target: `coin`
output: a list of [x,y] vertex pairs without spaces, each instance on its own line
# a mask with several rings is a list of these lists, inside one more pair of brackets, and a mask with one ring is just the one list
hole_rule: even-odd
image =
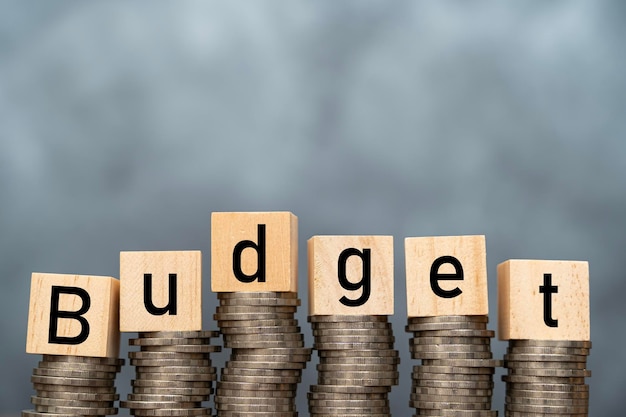
[[283,319],[293,320],[294,312],[257,313],[257,312],[242,313],[238,313],[230,312],[228,313],[217,313],[213,315],[214,320],[218,321],[218,326],[222,327],[221,321],[237,321],[266,320],[285,320]]
[[419,409],[419,416],[426,416],[449,417],[498,417],[498,411],[478,410],[472,410],[442,409],[429,410],[427,409]]
[[[71,363],[71,369],[76,371],[81,370],[88,371],[111,372],[115,373],[121,371],[121,366],[111,365],[104,365],[85,363],[81,363],[77,362],[75,363]],[[38,368],[45,369],[62,369],[66,370],[70,367],[67,362],[47,362],[42,360],[38,362]]]
[[218,403],[228,403],[232,404],[236,403],[241,404],[264,405],[294,405],[294,398],[286,397],[267,397],[263,398],[257,397],[248,397],[246,393],[241,393],[240,391],[239,395],[229,396],[222,396],[216,397],[215,402]]
[[234,320],[222,320],[218,321],[218,325],[220,328],[220,332],[222,332],[226,329],[243,328],[244,330],[249,329],[254,329],[260,327],[275,327],[298,326],[298,320],[294,319],[292,314],[288,318],[278,319],[266,319]]
[[141,350],[145,352],[168,352],[191,353],[208,353],[219,352],[221,349],[221,347],[212,345],[204,344],[199,344],[197,345],[172,345],[154,346],[150,346],[142,345]]
[[88,371],[86,370],[77,370],[65,368],[66,369],[58,368],[33,368],[33,375],[45,376],[58,377],[79,378],[90,379],[101,379],[110,380],[115,378],[115,372]]
[[397,364],[331,364],[321,363],[316,366],[317,370],[321,372],[361,371],[393,371],[397,370]]
[[392,329],[392,324],[386,321],[365,321],[361,322],[357,321],[352,321],[350,322],[312,322],[311,326],[313,330],[350,330],[348,329],[357,330],[380,329],[388,330]]
[[129,359],[160,360],[178,360],[185,359],[202,360],[206,360],[209,358],[208,353],[204,353],[200,352],[196,353],[191,353],[168,351],[132,351],[128,353]]
[[223,335],[229,335],[234,336],[239,335],[262,334],[277,334],[294,333],[298,333],[302,330],[299,326],[294,325],[290,326],[279,326],[247,327],[233,327],[231,328],[225,327],[220,330]]
[[[491,330],[486,330],[468,329],[462,328],[464,329],[444,330],[429,330],[419,331],[415,336],[417,337],[470,337],[474,338],[478,337],[483,338],[491,338],[495,337],[495,331]],[[408,333],[409,332],[413,331],[407,329]]]
[[307,320],[312,323],[329,322],[339,322],[343,323],[362,322],[387,322],[389,318],[385,315],[321,315],[316,315],[312,316],[308,316]]
[[115,394],[115,385],[101,386],[78,385],[49,384],[45,383],[33,383],[33,388],[38,392],[63,392],[70,393],[74,392],[81,393],[90,393]]
[[140,339],[143,338],[171,338],[176,339],[180,338],[185,339],[206,339],[215,338],[219,337],[219,332],[215,331],[153,331],[149,332],[139,332],[138,334]]
[[324,384],[322,385],[311,385],[310,388],[311,392],[316,393],[336,393],[359,394],[387,393],[391,390],[391,386],[375,386],[353,385],[348,385]]
[[429,394],[413,393],[410,397],[410,401],[430,402],[443,403],[455,402],[458,403],[481,404],[488,403],[489,407],[491,404],[491,396],[461,396],[455,395],[433,394]]
[[412,354],[421,359],[433,359],[431,360],[439,359],[443,360],[448,359],[491,359],[493,354],[489,351],[485,352],[440,352],[418,351],[413,350],[409,349]]
[[512,354],[523,354],[546,355],[579,355],[588,356],[590,353],[590,349],[582,348],[553,347],[544,347],[540,346],[528,347],[521,347],[509,346],[507,349],[507,353]]
[[284,299],[297,298],[297,292],[271,292],[221,292],[217,293],[218,300],[233,299],[260,298],[280,298]]
[[518,375],[504,375],[500,378],[505,382],[520,383],[532,383],[555,384],[562,384],[581,385],[585,383],[585,377],[570,377],[548,376],[540,376]]
[[504,360],[515,361],[540,362],[586,362],[586,357],[581,355],[571,355],[549,354],[522,354],[510,353],[504,355]]
[[422,409],[430,409],[439,410],[443,409],[456,410],[489,410],[491,403],[470,403],[448,402],[424,401],[410,401],[410,406],[415,408]]
[[410,343],[418,344],[439,345],[449,345],[453,344],[458,345],[490,345],[491,341],[489,337],[459,337],[439,336],[437,337],[416,337],[411,339]]
[[117,414],[117,408],[111,407],[82,407],[60,406],[53,406],[35,405],[35,411],[40,412],[46,413],[63,414],[67,413],[72,414],[79,414],[84,416]]
[[281,298],[257,297],[253,298],[251,297],[249,298],[242,298],[220,299],[220,306],[254,306],[255,308],[258,306],[301,306],[301,300],[296,298]]
[[149,367],[176,366],[198,366],[205,367],[211,365],[211,361],[207,359],[131,359],[129,363],[133,366]]
[[142,379],[139,378],[135,379],[131,379],[131,386],[136,387],[170,388],[211,388],[212,384],[211,380],[189,380],[185,381],[165,379],[166,380],[148,379]]
[[254,306],[253,310],[251,306],[243,305],[233,305],[225,306],[221,305],[221,306],[216,307],[216,315],[229,314],[240,314],[238,313],[248,314],[252,311],[262,314],[267,313],[267,314],[286,313],[295,313],[297,310],[297,306],[283,306],[279,305],[269,306]]
[[488,315],[445,315],[441,316],[417,317],[408,317],[408,323],[438,323],[461,322],[466,323],[471,322],[484,323],[488,323],[489,319]]
[[494,359],[422,359],[422,364],[428,366],[446,366],[469,367],[485,367],[483,368],[502,367],[503,365],[503,361]]
[[437,344],[435,345],[422,343],[418,343],[410,347],[411,351],[416,352],[441,352],[439,351],[462,353],[475,352],[491,352],[491,348],[490,345],[483,345],[461,344],[447,344],[443,345]]
[[63,385],[76,386],[103,387],[110,387],[114,386],[114,379],[91,379],[83,378],[63,377],[47,376],[31,375],[31,382],[38,384]]
[[211,416],[211,408],[179,408],[166,408],[164,409],[131,409],[131,413],[135,416],[142,417],[186,417]]
[[320,358],[334,357],[335,358],[355,357],[366,358],[378,358],[389,357],[398,358],[399,354],[397,350],[389,349],[365,348],[364,349],[354,350],[321,350],[317,352]]
[[442,388],[416,387],[412,389],[412,393],[421,394],[439,395],[460,396],[483,396],[487,397],[492,395],[493,391],[490,389],[484,389]]
[[129,394],[129,400],[132,399],[130,395],[170,395],[193,396],[210,396],[213,392],[213,388],[208,387],[204,388],[182,387],[153,387],[133,386],[133,394]]
[[532,368],[520,369],[522,368],[509,368],[509,375],[519,375],[536,376],[559,377],[591,377],[591,371],[584,369],[565,369],[543,368],[536,369]]
[[31,404],[39,406],[59,406],[82,407],[97,407],[102,408],[106,407],[110,408],[113,407],[113,401],[107,401],[103,400],[99,401],[91,401],[68,399],[64,399],[52,398],[37,396],[31,396]]
[[586,406],[549,406],[537,405],[515,404],[507,403],[505,406],[505,410],[511,411],[531,413],[536,414],[536,413],[551,414],[566,414],[568,415],[582,413],[586,413],[589,408]]
[[549,369],[563,369],[582,370],[586,369],[586,362],[557,362],[553,361],[549,362],[540,362],[518,361],[510,361],[505,361],[505,366],[509,368],[520,369],[532,369],[536,368]]
[[509,342],[510,346],[517,347],[549,347],[572,348],[581,348],[590,349],[592,345],[591,341],[575,341],[553,340],[510,340]]
[[411,323],[406,326],[407,331],[412,332],[432,331],[455,330],[486,330],[486,323],[482,322],[447,322],[443,323]]
[[447,366],[438,366],[423,365],[419,366],[414,366],[413,371],[419,374],[423,372],[426,373],[453,374],[487,374],[492,375],[495,371],[495,367],[469,367]]
[[402,360],[398,357],[393,356],[387,357],[359,357],[361,356],[353,357],[328,357],[328,356],[323,359],[324,364],[331,365],[335,364],[358,365],[392,365],[397,366]]
[[586,384],[572,384],[544,383],[540,382],[532,383],[519,383],[511,382],[507,384],[507,389],[538,391],[550,396],[552,392],[559,392],[563,393],[572,392],[582,392],[589,393],[589,386]]
[[71,356],[67,355],[55,355],[43,354],[43,361],[48,362],[56,362],[79,363],[88,363],[100,365],[106,365],[121,366],[125,363],[124,359],[104,357]]
[[245,391],[264,391],[268,390],[273,391],[292,391],[298,388],[296,384],[260,383],[247,383],[229,382],[217,381],[217,388],[219,389],[236,390],[240,392]]

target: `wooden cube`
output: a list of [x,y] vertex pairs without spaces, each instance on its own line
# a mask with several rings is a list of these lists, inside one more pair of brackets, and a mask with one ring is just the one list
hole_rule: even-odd
[[211,218],[211,289],[215,292],[261,292],[265,291],[288,292],[297,292],[298,247],[297,242],[297,217],[289,212],[213,212]]
[[113,277],[32,273],[26,348],[26,353],[102,357],[118,357],[120,341],[119,322],[119,281]]
[[393,236],[315,236],[308,240],[308,253],[309,315],[390,315],[394,314]]
[[407,313],[409,317],[422,317],[446,315],[488,315],[488,293],[485,236],[474,236],[416,237],[405,239]]
[[498,265],[498,336],[500,340],[521,339],[590,341],[589,276],[588,262],[576,261],[509,260]]
[[125,332],[164,331],[194,331],[202,329],[202,298],[201,251],[149,251],[147,252],[120,252],[120,331]]

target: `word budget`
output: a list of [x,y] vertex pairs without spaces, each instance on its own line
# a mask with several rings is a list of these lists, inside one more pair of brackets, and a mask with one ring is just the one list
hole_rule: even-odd
[[[120,280],[112,277],[32,273],[26,352],[31,353],[107,357],[116,357],[119,353],[120,332],[197,331],[202,329],[202,265],[200,251],[129,251],[120,253]],[[508,260],[498,265],[498,336],[502,339],[589,340],[589,275],[587,261]],[[288,212],[214,212],[211,217],[211,290],[218,293],[261,292],[297,293],[298,253],[297,217]],[[308,241],[308,303],[310,316],[337,315],[394,315],[394,245],[392,236],[324,236],[312,236]],[[438,237],[407,237],[404,241],[407,316],[411,318],[459,315],[488,315],[488,287],[485,236],[442,236]]]

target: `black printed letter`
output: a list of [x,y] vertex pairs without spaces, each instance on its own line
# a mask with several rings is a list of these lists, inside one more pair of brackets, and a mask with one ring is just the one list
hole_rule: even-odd
[[[52,343],[73,345],[77,345],[83,343],[88,338],[90,329],[89,324],[83,316],[90,308],[90,296],[83,288],[74,287],[52,286],[51,299],[50,324],[48,342]],[[58,318],[75,319],[81,324],[81,331],[77,336],[73,337],[57,336]],[[66,294],[75,295],[81,298],[82,302],[81,308],[75,312],[67,311],[59,311],[59,300],[60,294]]]
[[[338,261],[338,275],[339,281],[342,287],[347,290],[354,291],[362,288],[362,295],[357,299],[353,300],[343,296],[339,301],[346,306],[353,307],[361,306],[367,302],[370,296],[371,288],[371,249],[363,249],[363,253],[355,248],[348,248],[341,252]],[[350,282],[346,275],[346,267],[347,261],[350,256],[358,256],[362,261],[363,276],[359,282],[355,283]]]
[[[265,261],[266,257],[265,224],[258,224],[258,244],[250,240],[245,240],[238,243],[235,247],[233,253],[233,272],[238,280],[244,283],[250,283],[258,279],[259,282],[266,282],[266,275]],[[241,258],[243,251],[247,248],[253,249],[257,252],[258,262],[257,271],[253,274],[249,275],[243,272],[241,262]]]
[[169,289],[168,304],[163,307],[156,307],[153,302],[152,297],[152,274],[146,273],[144,276],[144,304],[148,312],[153,315],[164,315],[165,313],[169,313],[169,315],[177,315],[177,274],[169,274]]
[[544,294],[544,321],[547,326],[552,327],[558,327],[558,319],[552,319],[552,303],[551,294],[558,293],[558,287],[552,285],[552,278],[551,274],[544,274],[544,285],[539,287],[539,292]]
[[[463,269],[461,264],[457,258],[450,256],[443,256],[436,259],[431,266],[430,277],[430,282],[433,292],[440,297],[445,298],[453,298],[458,296],[463,292],[457,287],[451,290],[445,290],[440,287],[438,281],[443,280],[463,280],[464,278]],[[453,265],[455,269],[455,274],[440,274],[438,273],[440,266],[445,263],[448,263]]]

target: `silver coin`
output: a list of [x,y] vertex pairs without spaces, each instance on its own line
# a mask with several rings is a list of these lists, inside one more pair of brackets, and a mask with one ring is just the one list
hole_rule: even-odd
[[446,409],[437,409],[433,410],[423,409],[419,409],[419,416],[426,416],[449,417],[498,417],[498,411],[484,410],[468,410]]
[[493,375],[489,374],[454,374],[432,373],[419,371],[412,373],[412,377],[420,381],[427,380],[434,380],[443,381],[447,380],[452,381],[493,381]]
[[294,314],[297,310],[297,306],[282,306],[278,305],[270,306],[258,306],[236,305],[229,305],[227,306],[220,306],[216,307],[216,314],[220,315],[225,314],[242,314],[259,313],[261,314],[266,313],[270,314],[281,313],[289,313]]
[[334,336],[316,336],[314,341],[318,344],[335,343],[391,343],[395,342],[395,337],[387,335],[385,336],[361,335],[336,335]]
[[492,359],[493,355],[490,351],[486,352],[441,352],[419,351],[411,350],[410,348],[410,352],[415,354],[415,356],[421,359],[431,359],[433,360],[438,359],[442,360],[449,359]]
[[554,384],[562,384],[581,385],[585,384],[585,377],[571,377],[549,376],[516,375],[502,375],[502,381],[512,383],[522,383],[526,384],[531,383]]
[[531,369],[535,368],[550,369],[575,369],[577,370],[586,369],[587,364],[583,362],[535,362],[521,361],[505,360],[504,366],[508,368],[523,369]]
[[554,406],[588,406],[589,402],[589,398],[551,398],[523,397],[516,395],[512,396],[508,394],[505,398],[506,404],[522,404],[531,405]]
[[439,410],[443,409],[456,410],[489,410],[491,407],[490,403],[470,403],[448,402],[422,401],[410,401],[410,406],[414,408],[425,409],[432,409]]
[[309,406],[322,407],[350,407],[348,408],[357,407],[389,407],[389,399],[344,399],[346,398],[338,399],[313,399],[309,398],[308,401]]
[[225,334],[223,338],[225,342],[242,342],[251,341],[255,342],[260,341],[302,341],[304,338],[303,334],[297,333],[270,333],[266,334],[243,334],[231,335]]
[[448,352],[464,353],[471,352],[491,352],[491,348],[490,345],[480,345],[460,344],[438,345],[433,345],[420,343],[410,347],[413,352],[439,352],[443,351]]
[[153,394],[133,393],[129,393],[127,400],[130,401],[153,402],[165,401],[163,402],[176,402],[180,403],[187,402],[198,402],[209,401],[210,397],[209,395],[188,395],[166,394]]
[[[415,337],[421,338],[430,337],[456,337],[487,338],[491,338],[495,337],[495,331],[491,330],[463,329],[453,329],[451,330],[426,330],[415,332]],[[407,329],[408,333],[409,332],[413,331]]]
[[47,376],[31,375],[31,381],[35,384],[63,385],[76,386],[101,387],[109,387],[114,386],[114,379],[91,379],[81,378],[63,377]]
[[343,358],[347,357],[374,358],[388,358],[390,357],[395,358],[399,358],[399,353],[397,350],[389,349],[365,348],[364,349],[354,350],[322,350],[318,351],[319,358]]
[[38,361],[38,367],[44,369],[67,369],[87,371],[110,372],[116,373],[121,371],[121,366],[109,365],[100,365],[96,364],[73,362],[75,363],[59,362],[54,362]]
[[149,387],[133,386],[133,395],[170,395],[193,396],[209,396],[214,393],[212,388],[192,388],[170,387]]
[[151,360],[189,360],[187,359],[196,360],[209,360],[210,356],[209,353],[191,353],[168,351],[129,351],[128,355],[130,359]]
[[371,400],[388,402],[388,392],[353,393],[337,392],[308,392],[307,397],[309,401],[357,401],[366,401]]
[[587,358],[585,356],[577,355],[569,355],[547,354],[543,354],[539,355],[535,354],[521,354],[509,353],[504,355],[504,361],[516,361],[539,362],[570,362],[585,363]]
[[215,338],[219,337],[219,331],[198,330],[200,331],[162,331],[138,332],[139,338],[171,338],[176,339],[180,338],[187,339],[206,339]]
[[110,380],[115,378],[115,372],[88,371],[82,370],[76,370],[69,368],[64,369],[58,368],[33,368],[33,375],[43,376],[60,377],[76,378],[93,379],[103,379]]
[[115,393],[105,393],[73,392],[50,391],[37,390],[37,396],[41,398],[48,398],[82,401],[94,401],[98,402],[103,401],[115,401],[119,399],[119,394]]
[[344,336],[353,337],[384,337],[389,339],[393,337],[393,329],[358,329],[350,328],[348,329],[327,329],[313,330],[312,332],[314,337],[346,337]]
[[491,401],[491,396],[459,396],[455,395],[433,394],[422,394],[412,393],[410,397],[410,401],[415,402],[425,402],[448,403],[480,404],[488,404],[490,409]]
[[312,323],[327,322],[388,322],[388,316],[384,315],[315,315],[313,316],[308,316],[306,320]]
[[221,382],[227,382],[244,383],[253,384],[257,383],[272,384],[299,384],[302,380],[301,376],[286,377],[284,376],[270,376],[248,375],[225,374],[220,378]]
[[150,374],[156,373],[171,374],[171,373],[178,374],[197,374],[201,373],[206,374],[212,374],[216,373],[216,368],[211,366],[163,366],[159,367],[151,366],[136,366],[135,370],[137,374],[149,373]]
[[240,335],[263,334],[277,334],[300,333],[302,329],[298,326],[264,326],[262,327],[236,327],[228,328],[226,327],[221,329],[221,333],[224,335],[229,335],[233,336]]
[[252,297],[248,298],[242,298],[220,299],[220,306],[289,306],[301,306],[301,300],[296,298],[269,298],[257,297],[253,298]]
[[193,402],[169,401],[141,401],[128,400],[124,401],[120,401],[120,407],[125,408],[136,410],[145,409],[164,409],[173,408],[177,409],[188,408],[196,408],[201,407],[201,401]]
[[419,387],[434,388],[440,388],[453,389],[457,388],[464,389],[491,389],[495,386],[493,380],[456,380],[420,379],[419,382]]
[[413,367],[413,373],[430,373],[453,374],[484,374],[493,375],[495,371],[495,367],[468,367],[446,366],[437,366],[421,365],[417,365]]
[[398,368],[396,364],[361,364],[363,365],[355,364],[327,364],[321,363],[316,366],[317,371],[322,372],[333,372],[356,371],[366,372],[375,371],[396,371]]
[[135,379],[130,381],[133,387],[141,387],[164,388],[211,388],[212,384],[211,380],[200,380],[182,381],[167,379],[163,380],[155,379]]
[[77,414],[85,416],[100,415],[106,415],[117,414],[118,410],[117,408],[111,407],[95,408],[97,407],[81,407],[59,406],[53,406],[35,405],[35,411],[40,412],[46,413],[61,414]]
[[148,367],[175,366],[199,366],[204,367],[211,366],[211,361],[207,359],[131,359],[129,364],[133,366]]
[[265,404],[252,404],[230,403],[216,403],[215,406],[216,410],[218,410],[218,414],[222,411],[233,411],[246,412],[251,411],[274,412],[281,412],[296,411],[296,407],[295,404],[289,404],[283,405],[277,404],[273,405]]
[[79,385],[50,384],[46,383],[33,383],[33,387],[37,392],[40,396],[44,396],[40,393],[45,392],[49,392],[78,393],[91,393],[112,394],[116,394],[115,385],[101,386]]
[[437,331],[458,330],[480,330],[484,331],[488,329],[486,329],[487,323],[475,322],[448,322],[444,323],[410,323],[404,328],[409,332]]
[[321,385],[310,385],[310,391],[314,393],[333,393],[356,394],[364,394],[387,393],[391,390],[391,386],[387,385],[371,386],[358,385],[328,384]]
[[291,405],[295,404],[295,398],[285,397],[248,397],[246,393],[240,393],[240,395],[232,396],[226,396],[224,395],[216,396],[215,401],[216,403],[241,404],[264,405]]
[[507,389],[519,391],[532,391],[544,393],[547,395],[551,395],[552,391],[556,395],[568,393],[585,393],[587,396],[589,392],[589,386],[585,384],[574,385],[568,384],[533,383],[507,383]]
[[427,323],[440,323],[463,322],[488,323],[489,319],[488,315],[445,315],[441,316],[415,317],[408,317],[408,323],[414,323],[418,324]]
[[425,366],[446,366],[469,367],[480,367],[484,368],[501,367],[503,366],[503,361],[494,359],[450,359],[422,359],[422,364]]
[[254,368],[245,366],[238,363],[234,361],[227,362],[227,367],[222,368],[222,374],[252,375],[280,376],[299,376],[303,373],[301,369],[283,369],[261,368]]
[[[263,391],[246,391],[246,396],[258,398],[288,398],[295,399],[296,393],[295,391],[273,391],[265,390]],[[241,391],[225,389],[216,389],[216,397],[236,397],[241,395]]]
[[310,327],[314,330],[371,330],[375,329],[384,330],[392,330],[393,327],[392,323],[385,321],[367,321],[363,322],[355,321],[349,322],[312,322]]
[[91,401],[68,399],[64,399],[52,398],[36,396],[31,396],[31,404],[38,406],[58,406],[83,407],[106,408],[110,408],[114,406],[114,401]]
[[208,345],[207,339],[189,338],[163,338],[152,337],[148,338],[133,338],[129,339],[129,346],[157,346],[180,345]]
[[231,354],[231,360],[241,361],[262,362],[266,362],[267,366],[283,368],[296,367],[306,367],[305,363],[311,360],[310,355],[257,355],[241,354],[236,352]]
[[266,291],[264,292],[221,292],[217,293],[217,297],[219,300],[234,299],[259,298],[271,298],[292,299],[297,298],[298,295],[297,292],[272,292]]
[[571,348],[580,348],[591,349],[592,345],[591,341],[571,341],[549,340],[513,340],[509,340],[509,346],[514,347],[548,347]]
[[219,415],[221,417],[297,417],[298,415],[297,411],[283,412],[255,412],[249,411],[245,412],[220,410]]
[[396,366],[401,363],[401,359],[398,357],[360,357],[321,357],[319,362],[328,365],[338,364],[353,365],[392,365]]
[[50,413],[45,412],[41,412],[34,410],[24,410],[20,413],[22,417],[76,417],[76,414],[72,413],[56,413],[51,415]]
[[318,384],[323,385],[348,385],[355,386],[353,385],[370,386],[385,386],[398,385],[399,382],[397,378],[390,379],[384,378],[326,378],[318,376]]
[[347,370],[321,371],[318,370],[318,376],[323,379],[326,378],[357,379],[361,378],[378,379],[395,379],[399,378],[399,371],[369,371]]
[[230,360],[232,361],[228,361],[225,369],[232,368],[243,368],[259,370],[263,371],[270,370],[274,372],[278,370],[285,371],[296,371],[300,373],[302,369],[306,367],[306,362],[294,363],[282,363],[279,367],[275,367],[272,362],[258,361]]
[[576,369],[565,369],[543,368],[536,369],[532,368],[520,369],[522,368],[509,368],[509,375],[519,375],[549,377],[591,377],[591,370],[582,369],[584,370]]
[[310,356],[313,350],[308,347],[290,348],[280,347],[275,348],[261,348],[257,349],[249,348],[241,348],[236,351],[236,354],[240,354],[247,355],[245,354],[264,355],[305,355]]
[[237,329],[235,328],[251,329],[261,327],[277,327],[298,326],[298,320],[293,318],[291,315],[288,319],[265,319],[259,320],[255,319],[247,320],[220,320],[218,323],[221,332],[223,333],[225,329]]
[[254,383],[249,383],[227,382],[217,381],[217,389],[236,390],[241,392],[254,391],[293,391],[297,389],[297,384],[276,384]]
[[56,362],[79,363],[89,363],[98,365],[102,365],[123,366],[125,362],[124,359],[117,358],[101,357],[74,356],[66,355],[55,355],[43,354],[43,362]]
[[169,352],[192,353],[210,353],[217,352],[221,351],[221,347],[212,345],[174,345],[152,346],[146,346],[141,346],[141,350],[145,352]]
[[586,413],[588,412],[588,407],[584,406],[547,406],[535,405],[513,404],[509,403],[505,405],[505,410],[511,411],[531,413],[556,414],[564,414],[569,415],[573,414]]
[[216,373],[193,373],[181,374],[161,372],[145,372],[143,373],[136,373],[137,379],[148,380],[173,381],[189,382],[192,381],[216,381]]
[[458,397],[468,396],[473,397],[478,396],[482,396],[487,397],[492,396],[494,390],[489,389],[447,388],[438,388],[422,387],[418,386],[412,389],[412,393],[421,394],[437,395],[460,396]]
[[272,348],[286,348],[284,347],[293,348],[299,348],[304,347],[304,340],[286,341],[280,341],[282,340],[274,341],[269,340],[269,341],[260,340],[258,341],[225,341],[224,346],[228,348],[238,349],[245,348],[257,348],[261,349]]
[[138,417],[190,417],[207,416],[211,416],[211,408],[168,408],[166,409],[131,409],[131,414]]
[[544,347],[516,347],[510,346],[506,349],[508,354],[542,355],[574,355],[589,356],[590,352],[590,349],[582,348]]
[[438,337],[414,337],[410,339],[410,344],[420,345],[424,344],[429,345],[440,345],[444,346],[449,345],[491,345],[491,339],[487,337],[452,337],[440,336]]
[[286,320],[284,319],[293,320],[294,318],[294,312],[259,313],[261,312],[250,312],[248,313],[217,313],[213,315],[214,320],[218,321],[218,327],[223,327],[224,324],[221,322],[228,321],[226,322],[235,321],[247,321],[264,320],[262,321],[271,320]]
[[345,407],[333,406],[328,407],[324,406],[309,406],[310,413],[315,414],[347,415],[352,414],[364,414],[368,415],[373,414],[386,414],[390,413],[390,408],[387,406],[381,406],[377,407],[373,406],[353,407],[343,406]]
[[350,351],[359,350],[372,350],[393,349],[393,343],[385,343],[351,342],[321,343],[314,342],[313,347],[318,350],[352,350]]

